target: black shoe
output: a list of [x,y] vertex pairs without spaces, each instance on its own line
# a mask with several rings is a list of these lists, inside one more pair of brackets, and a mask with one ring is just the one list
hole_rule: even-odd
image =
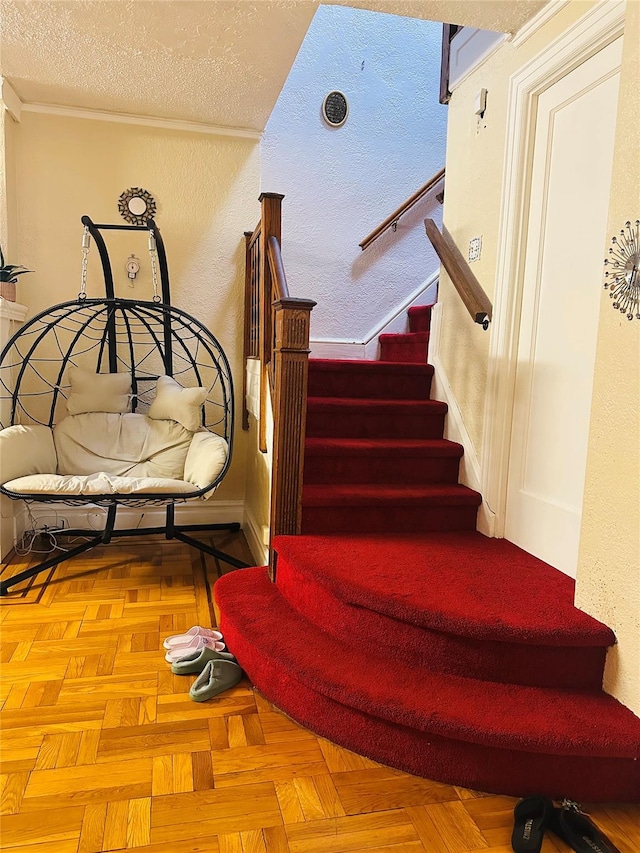
[[533,796],[521,800],[517,805],[514,811],[514,826],[511,843],[515,853],[540,853],[544,834],[553,814],[553,804],[550,799],[540,796]]
[[579,811],[579,807],[575,803],[554,809],[550,828],[572,848],[577,853],[622,853],[619,849],[608,839],[590,819],[587,815]]

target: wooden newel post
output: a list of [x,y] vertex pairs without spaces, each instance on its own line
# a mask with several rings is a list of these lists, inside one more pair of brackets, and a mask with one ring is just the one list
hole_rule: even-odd
[[[284,534],[295,535],[300,533],[302,509],[302,485],[307,401],[310,313],[316,303],[311,300],[287,297],[274,302],[275,321],[274,386],[275,395],[273,407],[274,429],[271,511],[270,528],[272,537]],[[275,580],[275,553],[270,549],[270,579]]]
[[259,198],[261,205],[261,224],[259,269],[260,293],[259,354],[261,365],[260,400],[259,445],[261,451],[266,453],[267,447],[266,429],[267,417],[267,403],[269,366],[272,358],[273,336],[272,318],[273,284],[269,265],[267,248],[269,238],[274,235],[281,243],[281,206],[284,195],[275,193],[262,193]]

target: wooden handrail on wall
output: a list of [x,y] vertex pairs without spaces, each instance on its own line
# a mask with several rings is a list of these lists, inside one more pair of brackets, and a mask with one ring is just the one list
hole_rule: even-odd
[[[245,232],[246,247],[245,302],[245,358],[259,358],[261,363],[259,445],[261,452],[267,451],[266,419],[268,387],[270,391],[274,425],[271,490],[270,535],[297,535],[301,531],[302,485],[307,399],[310,314],[316,302],[290,296],[280,246],[282,195],[265,193],[260,196],[262,211],[260,222],[252,234]],[[271,577],[275,576],[274,554],[270,548]]]
[[366,237],[359,245],[363,251],[365,249],[387,230],[393,226],[394,231],[399,219],[403,215],[418,202],[445,177],[445,169],[444,167],[437,172],[420,188],[404,202]]
[[425,219],[424,223],[427,235],[440,259],[444,267],[472,318],[486,330],[492,317],[492,304],[450,235],[444,227],[442,234],[432,219]]
[[277,238],[273,235],[269,237],[267,249],[272,280],[275,284],[274,291],[275,300],[289,298],[289,292],[281,251],[280,244]]

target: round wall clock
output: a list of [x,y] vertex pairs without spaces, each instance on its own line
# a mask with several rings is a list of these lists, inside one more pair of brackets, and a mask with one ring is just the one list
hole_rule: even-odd
[[612,238],[609,250],[609,257],[605,261],[604,286],[609,292],[613,308],[626,315],[628,320],[635,318],[640,320],[640,220],[636,220],[633,226],[629,220],[625,224],[625,228],[620,231],[620,235]]
[[325,96],[322,107],[322,116],[326,123],[333,127],[338,127],[344,124],[348,116],[348,103],[344,94],[339,91],[333,91]]
[[155,216],[157,208],[156,203],[152,195],[147,190],[140,188],[134,187],[126,190],[121,194],[118,200],[118,208],[121,215],[127,222],[133,225],[145,225],[147,221]]

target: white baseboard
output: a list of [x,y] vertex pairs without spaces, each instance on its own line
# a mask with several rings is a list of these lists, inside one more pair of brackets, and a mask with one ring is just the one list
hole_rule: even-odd
[[365,359],[365,346],[364,342],[352,342],[329,339],[310,340],[310,358],[337,359]]
[[[463,445],[464,451],[460,466],[460,482],[481,493],[482,475],[481,465],[474,445],[466,428],[461,410],[439,356],[439,343],[441,323],[442,305],[437,303],[432,312],[429,362],[433,365],[435,370],[432,385],[431,398],[447,403],[448,412],[445,422],[445,438]],[[478,530],[489,537],[495,537],[495,513],[490,509],[483,496],[482,503],[479,509],[477,523]]]
[[245,506],[243,529],[244,534],[255,561],[258,566],[268,565],[269,559],[269,553],[268,546],[265,542],[265,537],[268,543],[268,537],[269,531],[266,526],[259,525],[253,514],[249,508]]
[[[30,505],[31,513],[39,524],[46,524],[51,527],[60,526],[64,521],[64,526],[77,529],[98,530],[103,529],[107,511],[106,508],[89,504],[82,506],[63,506],[51,503],[35,503]],[[222,524],[236,522],[243,523],[244,513],[244,501],[193,501],[175,505],[175,518],[177,524]],[[116,518],[116,529],[139,528],[142,534],[145,528],[164,526],[167,511],[161,506],[151,505],[145,508],[119,507]],[[31,525],[27,513],[26,505],[20,501],[20,508],[15,515],[22,514],[22,529],[28,529]]]

